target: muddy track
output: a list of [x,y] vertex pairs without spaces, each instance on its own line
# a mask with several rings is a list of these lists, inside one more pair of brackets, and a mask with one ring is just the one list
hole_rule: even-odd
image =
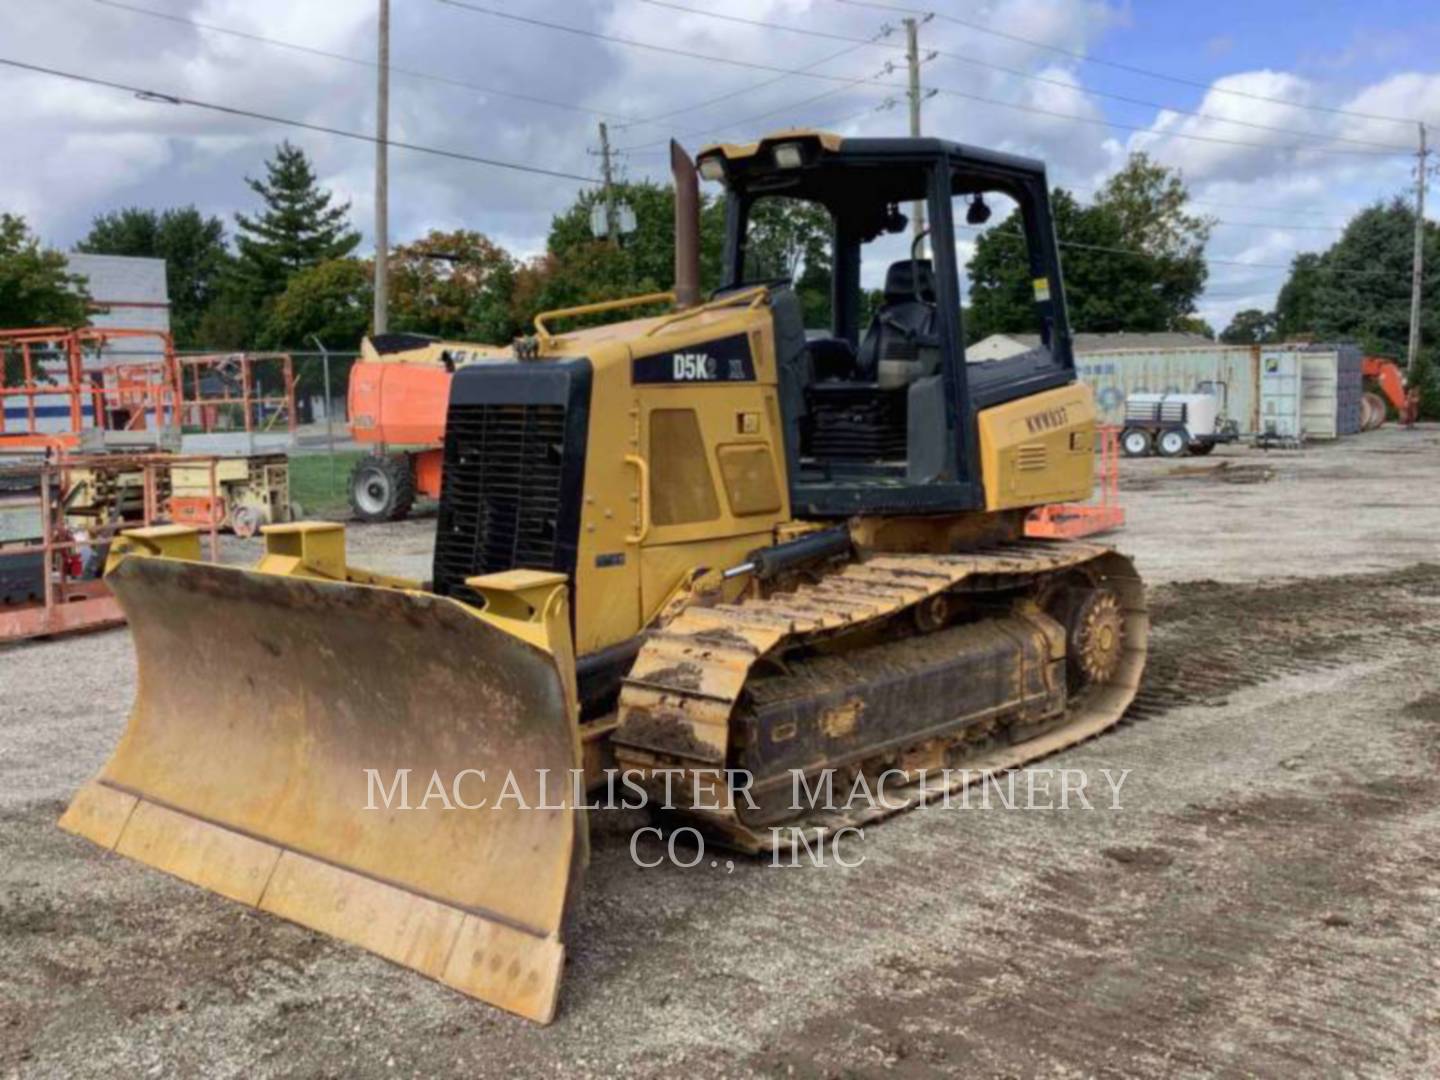
[[1142,687],[1121,724],[1144,720],[1183,705],[1222,705],[1229,694],[1277,677],[1338,669],[1370,654],[1378,658],[1403,643],[1440,649],[1440,566],[1418,565],[1395,572],[1297,580],[1262,587],[1204,581],[1160,587],[1151,593],[1152,642]]

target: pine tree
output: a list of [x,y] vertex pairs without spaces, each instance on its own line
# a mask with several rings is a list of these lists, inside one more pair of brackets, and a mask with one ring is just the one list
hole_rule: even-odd
[[264,200],[264,210],[254,217],[237,213],[239,258],[238,277],[259,301],[279,295],[296,272],[348,255],[358,244],[361,236],[348,225],[349,203],[332,205],[332,194],[318,186],[314,171],[303,150],[285,141],[277,149],[275,156],[266,163],[267,177],[263,181],[246,177],[247,185]]

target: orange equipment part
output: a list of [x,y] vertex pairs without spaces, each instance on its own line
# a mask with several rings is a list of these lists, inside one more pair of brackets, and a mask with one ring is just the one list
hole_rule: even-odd
[[213,525],[217,527],[224,525],[225,515],[225,507],[223,499],[212,499],[206,496],[172,496],[169,501],[170,516],[174,523],[207,529]]
[[416,492],[421,497],[438,500],[441,492],[443,449],[435,448],[413,453],[410,456]]
[[1124,527],[1125,513],[1118,496],[1119,426],[1103,425],[1096,428],[1100,438],[1101,465],[1100,501],[1086,504],[1051,504],[1034,509],[1026,519],[1025,532],[1027,537],[1052,539],[1061,538],[1070,539],[1098,534]]
[[[446,411],[452,375],[442,365],[433,364],[363,361],[355,362],[350,374],[348,400],[351,433],[356,442],[389,445],[437,446],[443,441]],[[439,465],[438,459],[434,466],[437,493]]]
[[1362,376],[1375,381],[1383,395],[1403,418],[1406,409],[1407,399],[1403,375],[1398,364],[1391,360],[1379,357],[1367,356],[1362,359]]

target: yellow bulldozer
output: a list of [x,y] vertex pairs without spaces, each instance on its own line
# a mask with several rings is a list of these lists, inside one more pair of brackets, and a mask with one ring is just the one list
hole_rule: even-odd
[[[478,998],[542,1022],[553,1018],[563,963],[562,928],[587,863],[587,791],[617,769],[663,801],[661,815],[743,852],[759,852],[933,799],[977,770],[1008,769],[1096,734],[1118,720],[1140,683],[1149,631],[1142,586],[1130,561],[1102,545],[1024,539],[1029,509],[1091,496],[1095,429],[1092,395],[1076,378],[1044,165],[939,139],[857,138],[790,130],[749,144],[708,146],[694,161],[672,143],[676,189],[675,290],[544,315],[509,354],[456,370],[445,422],[443,481],[430,582],[396,580],[347,565],[343,526],[309,521],[267,527],[265,556],[253,569],[202,563],[195,534],[175,527],[133,531],[114,545],[107,578],[129,617],[138,661],[137,701],[115,755],[71,803],[60,825],[109,849],[236,900],[357,944]],[[1040,346],[1008,360],[966,363],[956,232],[1012,205]],[[777,205],[826,215],[831,235],[829,305],[817,305],[776,274]],[[699,177],[724,185],[728,211],[722,285],[706,299],[699,291]],[[893,777],[886,801],[857,810],[795,803],[795,780],[884,774]],[[561,332],[560,320],[629,308],[638,317]]]

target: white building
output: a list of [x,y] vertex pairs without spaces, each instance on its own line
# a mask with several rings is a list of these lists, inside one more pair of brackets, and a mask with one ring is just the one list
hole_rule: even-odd
[[[67,254],[70,272],[84,276],[92,307],[89,318],[92,327],[170,332],[170,312],[165,261],[161,259],[78,253]],[[138,361],[160,359],[159,354],[149,339],[139,339],[131,342],[120,342],[108,348],[101,363],[113,360]]]

